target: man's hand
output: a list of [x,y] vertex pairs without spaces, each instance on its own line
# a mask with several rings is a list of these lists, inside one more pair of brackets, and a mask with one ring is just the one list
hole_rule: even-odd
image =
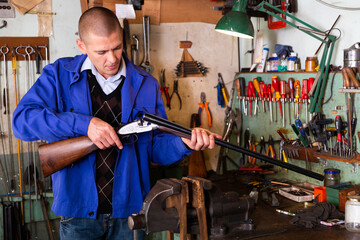
[[182,138],[182,141],[191,149],[196,150],[194,151],[205,150],[206,148],[213,149],[215,146],[215,137],[219,139],[223,138],[219,135],[215,133],[213,133],[207,130],[199,128],[194,128],[191,135],[191,139]]
[[97,147],[101,149],[105,149],[110,147],[112,146],[116,146],[120,149],[124,148],[117,134],[112,126],[99,118],[93,117],[90,121],[87,134],[90,139]]

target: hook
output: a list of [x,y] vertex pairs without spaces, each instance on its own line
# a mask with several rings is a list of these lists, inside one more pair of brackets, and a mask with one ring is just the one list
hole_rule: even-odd
[[2,26],[1,24],[0,29],[6,27],[7,26],[7,22],[8,21],[4,20],[2,22]]

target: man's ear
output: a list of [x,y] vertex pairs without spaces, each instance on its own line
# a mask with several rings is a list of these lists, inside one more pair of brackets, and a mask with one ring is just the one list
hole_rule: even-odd
[[82,40],[78,39],[76,39],[76,43],[78,47],[83,54],[87,54],[87,52],[85,44]]

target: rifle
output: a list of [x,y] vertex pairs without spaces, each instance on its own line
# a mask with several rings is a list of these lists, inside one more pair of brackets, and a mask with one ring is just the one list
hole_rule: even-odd
[[[45,177],[66,167],[97,149],[88,137],[84,136],[43,145],[39,146],[39,154],[44,176]],[[161,131],[173,134],[182,137],[190,139],[192,130],[181,125],[169,121],[160,117],[151,114],[145,113],[142,118],[138,119],[133,122],[123,126],[118,132],[121,136],[125,136],[131,134],[141,133],[157,129]],[[284,162],[278,160],[261,154],[235,145],[219,139],[215,139],[215,144],[247,155],[264,161],[310,177],[322,181],[324,180],[324,176],[306,169]],[[70,151],[64,151],[64,149],[68,149],[70,147]]]

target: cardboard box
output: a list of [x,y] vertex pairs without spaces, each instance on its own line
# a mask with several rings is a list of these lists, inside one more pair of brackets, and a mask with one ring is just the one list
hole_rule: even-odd
[[337,185],[335,185],[326,187],[326,190],[327,202],[332,203],[337,207],[339,207],[340,210],[343,209],[342,212],[345,209],[346,195],[344,196],[340,204],[340,195],[342,195],[352,191],[355,190],[354,185],[353,185],[349,182],[348,182]]

